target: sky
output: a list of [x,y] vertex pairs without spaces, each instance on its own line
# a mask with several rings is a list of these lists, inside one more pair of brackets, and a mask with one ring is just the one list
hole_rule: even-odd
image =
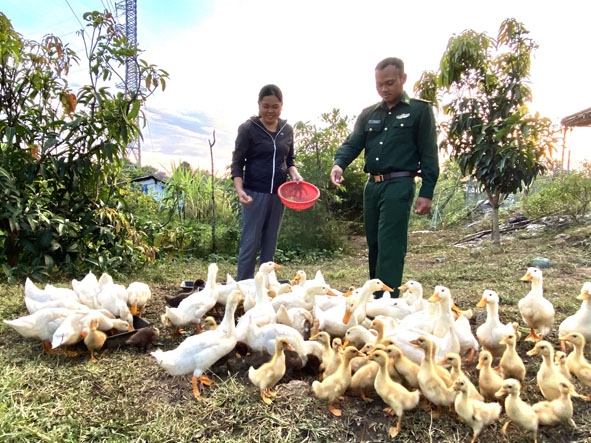
[[[137,0],[137,40],[144,59],[171,74],[166,89],[149,98],[145,108],[148,123],[143,129],[144,140],[141,144],[141,163],[167,172],[184,161],[203,169],[210,169],[210,144],[215,129],[214,161],[216,174],[223,173],[230,162],[238,125],[257,113],[258,92],[264,84],[274,83],[282,89],[284,96],[282,117],[292,124],[299,121],[318,123],[321,115],[337,108],[343,116],[356,117],[362,109],[380,100],[375,89],[374,67],[383,58],[394,56],[404,59],[408,79],[405,88],[412,97],[413,86],[423,72],[436,70],[449,38],[469,29],[496,37],[501,23],[508,18],[514,18],[523,24],[540,47],[533,53],[530,81],[534,98],[529,110],[550,118],[557,126],[564,117],[591,107],[591,59],[587,45],[591,40],[591,28],[588,24],[589,9],[584,0],[564,0],[555,4],[535,0],[447,0],[400,1],[387,0]],[[45,34],[54,34],[70,44],[71,48],[83,56],[82,39],[76,32],[83,28],[82,13],[94,10],[114,10],[120,0],[0,0],[0,9],[11,21],[14,29],[26,38],[39,41]],[[591,158],[591,128],[575,128],[566,135],[566,148],[574,161]],[[87,79],[82,65],[70,74]]]

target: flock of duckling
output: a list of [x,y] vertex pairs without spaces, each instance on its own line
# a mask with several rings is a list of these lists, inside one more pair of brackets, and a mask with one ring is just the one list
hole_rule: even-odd
[[[173,350],[156,349],[150,353],[160,367],[172,375],[191,374],[194,398],[201,399],[203,388],[212,384],[207,372],[214,364],[234,351],[239,343],[246,345],[249,351],[269,356],[266,363],[248,369],[248,378],[258,390],[262,401],[269,405],[277,396],[275,388],[284,376],[288,365],[303,368],[313,356],[319,363],[319,374],[310,387],[317,398],[327,402],[330,413],[336,416],[343,414],[338,402],[347,392],[359,394],[365,401],[374,401],[365,394],[375,392],[387,406],[385,412],[398,418],[388,432],[392,438],[400,433],[404,413],[423,404],[436,418],[446,407],[473,429],[473,443],[485,427],[500,419],[503,410],[507,418],[502,428],[505,434],[510,422],[531,433],[536,443],[538,426],[552,426],[563,423],[574,427],[572,396],[586,401],[590,398],[574,390],[573,376],[586,388],[591,387],[591,365],[584,356],[585,343],[591,340],[591,281],[584,284],[578,297],[582,302],[580,309],[559,324],[560,351],[544,338],[554,326],[555,312],[552,303],[544,297],[542,271],[531,266],[521,280],[531,281],[531,291],[518,302],[519,311],[529,333],[524,339],[535,344],[526,354],[542,359],[535,379],[543,400],[531,405],[521,399],[521,388],[527,370],[515,347],[521,336],[518,323],[502,323],[499,317],[499,296],[494,290],[485,290],[477,307],[486,307],[486,319],[473,333],[469,322],[473,310],[461,311],[454,303],[449,288],[437,285],[430,299],[424,300],[422,284],[412,280],[402,285],[400,298],[390,298],[392,289],[376,278],[344,293],[329,286],[319,270],[313,279],[307,279],[305,271],[299,271],[289,284],[279,282],[276,277],[277,264],[270,262],[261,265],[254,278],[237,282],[228,275],[225,284],[217,283],[218,266],[210,263],[204,289],[189,294],[174,306],[166,306],[161,322],[177,334],[188,326],[194,326],[196,333],[187,337]],[[41,332],[30,318],[40,311],[71,308],[44,306],[31,313],[30,300],[52,304],[52,299],[32,296],[47,290],[32,291],[29,281],[25,287],[25,302],[30,312],[28,321],[21,319],[4,321],[23,335],[43,339],[46,351],[64,348],[74,340],[57,331],[67,314],[56,311],[55,323],[43,320],[47,330]],[[114,312],[115,303],[88,306],[80,311],[78,340],[99,334],[102,316],[123,326],[141,303],[131,301],[129,287],[126,307]],[[478,381],[472,380],[461,367],[472,363],[477,354]],[[102,339],[90,338],[88,346],[94,361],[94,353]],[[226,307],[219,325],[211,315],[221,306]],[[94,294],[95,301],[101,299],[102,285],[98,280]],[[384,297],[375,299],[375,291],[384,291]],[[80,302],[83,298],[72,284]],[[286,360],[288,351],[295,359]],[[567,353],[567,342],[573,350]]]
[[[104,273],[98,278],[91,271],[81,280],[73,279],[71,288],[58,287],[48,284],[43,288],[38,287],[27,277],[24,287],[24,301],[28,314],[15,319],[3,321],[22,336],[41,340],[44,351],[49,354],[67,355],[72,357],[79,354],[73,347],[82,341],[90,353],[91,362],[97,362],[95,352],[102,350],[109,336],[134,331],[134,315],[141,316],[142,311],[152,296],[150,286],[142,282],[132,282],[127,287],[114,282],[110,274]],[[127,343],[140,348],[149,340],[153,340],[158,334],[157,328],[146,328],[138,330],[128,338]]]

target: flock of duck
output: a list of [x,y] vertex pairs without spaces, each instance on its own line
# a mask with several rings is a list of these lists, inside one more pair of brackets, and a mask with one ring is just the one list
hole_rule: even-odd
[[[522,280],[531,282],[531,290],[517,304],[529,334],[523,339],[535,343],[526,354],[541,358],[536,380],[543,401],[527,404],[520,396],[527,369],[515,347],[521,337],[519,323],[502,323],[499,317],[499,296],[494,290],[485,290],[476,307],[486,308],[486,319],[473,333],[470,324],[472,310],[462,311],[455,305],[449,288],[438,285],[428,299],[423,298],[423,286],[413,279],[402,285],[400,298],[390,298],[391,288],[378,279],[372,279],[344,293],[330,286],[319,271],[310,279],[300,270],[290,283],[279,283],[275,273],[278,265],[270,261],[261,265],[254,278],[237,282],[228,275],[225,284],[217,282],[218,266],[211,263],[203,289],[189,294],[173,306],[167,306],[160,318],[164,326],[176,332],[193,325],[196,333],[183,339],[176,348],[169,350],[156,349],[150,353],[159,366],[172,375],[191,374],[194,397],[201,400],[203,387],[213,384],[206,372],[217,362],[235,351],[237,344],[244,343],[250,352],[269,356],[262,365],[249,367],[248,378],[259,391],[262,401],[270,405],[276,397],[275,387],[282,379],[289,364],[302,369],[312,357],[319,361],[319,374],[310,387],[318,398],[327,402],[330,413],[340,416],[339,400],[349,391],[370,402],[369,392],[375,392],[387,406],[386,412],[397,417],[396,424],[389,429],[389,435],[395,437],[400,431],[404,413],[423,404],[437,417],[446,407],[473,429],[473,443],[485,427],[500,419],[503,409],[507,419],[501,430],[505,434],[510,423],[530,432],[536,442],[538,425],[551,426],[563,423],[574,427],[572,398],[590,399],[574,389],[573,376],[585,387],[591,387],[591,365],[584,356],[585,343],[591,340],[591,282],[585,282],[578,297],[582,301],[580,309],[558,325],[559,350],[544,338],[554,326],[555,312],[552,303],[544,297],[542,270],[530,266]],[[43,291],[28,280],[25,286],[25,302],[30,315],[5,322],[22,335],[41,339],[48,352],[66,351],[69,345],[84,339],[94,361],[107,330],[132,330],[132,315],[141,312],[151,295],[148,285],[136,281],[126,288],[103,276],[98,280],[90,273],[83,281],[72,281],[72,290],[47,286]],[[472,380],[462,367],[473,362],[477,354],[478,380]],[[226,307],[219,325],[211,315],[221,306]],[[384,297],[374,298],[375,291],[384,291]]]
[[[104,273],[98,278],[90,271],[82,280],[72,280],[72,288],[57,287],[48,283],[43,289],[37,286],[27,277],[24,287],[24,300],[28,315],[3,322],[25,337],[41,340],[44,351],[49,354],[58,354],[70,356],[79,355],[73,346],[82,341],[90,353],[91,361],[96,362],[95,352],[101,350],[109,335],[134,331],[134,315],[141,316],[143,309],[152,296],[150,286],[142,282],[132,282],[126,287],[120,284],[115,283],[109,274]],[[136,331],[128,340],[128,344],[138,347],[143,347],[147,340],[151,340],[159,334],[157,328],[144,328]]]

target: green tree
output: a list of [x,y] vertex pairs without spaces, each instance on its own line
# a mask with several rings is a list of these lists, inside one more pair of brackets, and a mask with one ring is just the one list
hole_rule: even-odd
[[507,19],[501,25],[496,40],[484,34],[469,30],[451,38],[441,60],[439,73],[425,73],[415,88],[423,98],[438,101],[441,109],[450,118],[443,123],[444,137],[441,145],[458,163],[463,174],[473,176],[487,195],[492,207],[492,238],[495,243],[500,243],[499,220],[498,209],[508,195],[528,187],[538,175],[545,172],[544,156],[553,150],[554,136],[550,120],[530,113],[526,104],[531,100],[531,92],[527,84],[529,80],[531,54],[537,47],[524,26],[513,19]]
[[[13,29],[7,17],[0,12],[0,133],[2,197],[0,207],[0,262],[7,277],[35,272],[40,275],[49,273],[54,267],[79,269],[81,263],[107,268],[125,264],[125,258],[153,258],[154,252],[143,240],[143,233],[133,225],[133,214],[126,213],[116,182],[126,148],[131,141],[141,136],[140,122],[144,121],[141,106],[158,87],[164,89],[167,73],[137,58],[140,50],[128,43],[112,14],[95,12],[84,13],[87,29],[81,32],[88,62],[89,83],[75,90],[68,83],[69,70],[80,58],[56,36],[48,35],[40,42],[25,39]],[[135,91],[113,92],[118,73],[130,58],[137,61],[139,73],[143,87]]]

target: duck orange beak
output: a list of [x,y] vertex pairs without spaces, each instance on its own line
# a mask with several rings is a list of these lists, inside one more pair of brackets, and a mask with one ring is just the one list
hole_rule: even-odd
[[583,290],[580,294],[580,295],[576,297],[579,300],[588,300],[589,298],[589,291],[585,290]]
[[477,307],[481,308],[486,306],[487,302],[486,298],[482,297],[484,298],[481,298],[481,299],[476,306]]
[[352,313],[348,308],[345,312],[344,316],[342,320],[344,324],[347,324],[349,321],[351,317]]
[[519,280],[524,281],[530,281],[532,278],[532,276],[530,272],[529,271]]
[[389,292],[394,292],[394,289],[393,289],[387,285],[385,284],[384,283],[383,290]]
[[436,302],[440,301],[440,298],[439,293],[435,292],[428,300],[428,301],[433,303]]
[[330,289],[328,289],[327,294],[327,295],[334,296],[338,296],[338,294],[337,294],[333,291]]

